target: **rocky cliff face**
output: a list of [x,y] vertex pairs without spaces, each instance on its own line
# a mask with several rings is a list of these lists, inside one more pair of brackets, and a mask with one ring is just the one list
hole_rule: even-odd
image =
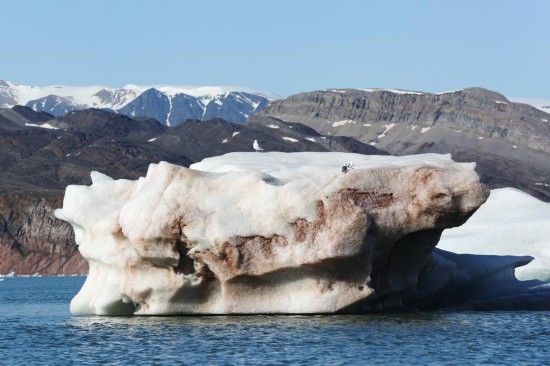
[[298,94],[285,99],[273,102],[260,114],[262,115],[305,124],[324,134],[349,136],[397,155],[429,152],[450,153],[459,161],[476,161],[483,180],[493,187],[513,186],[550,201],[550,115],[526,104],[513,103],[500,94],[480,88],[471,88],[459,91],[439,94],[381,90],[357,90],[351,89],[319,91]]
[[87,274],[88,266],[77,250],[74,240],[74,235],[71,227],[53,216],[53,211],[62,204],[62,197],[59,193],[55,194],[43,194],[15,193],[0,197],[0,273],[6,274],[13,272],[19,275],[32,275],[38,273],[42,275],[75,274]]
[[318,128],[324,132],[363,132],[367,137],[369,128],[364,124],[375,123],[390,123],[403,124],[420,128],[437,127],[445,127],[482,137],[500,139],[516,145],[527,146],[533,149],[550,152],[550,132],[549,115],[529,105],[511,102],[501,94],[480,88],[470,88],[459,91],[440,94],[412,93],[399,93],[384,90],[364,91],[351,89],[305,93],[298,94],[283,100],[271,103],[261,114],[279,117],[284,120],[306,122],[316,122]]

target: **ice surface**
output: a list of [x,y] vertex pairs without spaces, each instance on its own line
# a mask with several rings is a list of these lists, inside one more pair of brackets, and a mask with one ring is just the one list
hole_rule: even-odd
[[457,163],[453,161],[450,154],[423,154],[397,157],[391,156],[367,155],[335,152],[321,154],[313,152],[284,153],[276,152],[262,153],[261,159],[254,154],[238,153],[231,153],[216,157],[205,159],[190,166],[191,169],[220,173],[245,171],[266,173],[278,179],[289,181],[295,179],[341,175],[341,166],[350,161],[354,161],[356,169],[371,169],[388,167],[397,168],[416,166],[432,166],[444,169],[463,170],[475,170],[475,163]]
[[40,99],[49,95],[55,95],[71,99],[75,104],[85,104],[86,102],[92,95],[105,88],[104,86],[94,86],[76,87],[61,85],[56,85],[41,87],[24,85],[8,82],[9,86],[14,92],[14,96],[18,104],[23,105],[32,100]]
[[417,286],[418,291],[415,296],[409,299],[411,305],[417,308],[426,310],[442,308],[447,308],[459,310],[550,310],[550,286],[538,280],[518,281],[514,274],[514,269],[527,264],[534,258],[527,256],[485,255],[458,254],[435,248],[429,263],[420,274]]
[[550,203],[543,202],[519,190],[511,188],[493,189],[488,200],[462,227],[445,230],[438,245],[442,249],[457,253],[497,255],[531,256],[535,258],[532,262],[525,266],[516,269],[516,274],[519,279],[535,279],[550,281]]

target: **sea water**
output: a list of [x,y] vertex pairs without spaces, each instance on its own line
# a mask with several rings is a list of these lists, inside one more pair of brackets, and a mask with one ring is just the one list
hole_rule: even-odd
[[74,364],[165,364],[210,365],[289,364],[305,365],[424,364],[550,364],[550,312],[443,312],[350,316],[230,316],[122,317],[71,316],[68,303],[84,282],[84,277],[16,278],[0,280],[0,365],[30,364],[34,365],[49,364],[69,365]]

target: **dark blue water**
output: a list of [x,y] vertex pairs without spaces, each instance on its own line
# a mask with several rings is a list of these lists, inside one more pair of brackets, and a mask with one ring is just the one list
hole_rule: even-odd
[[149,317],[73,317],[68,310],[70,300],[84,282],[82,277],[52,278],[8,278],[0,282],[0,365],[27,364],[187,364],[191,365],[216,364],[230,365],[267,364],[320,364],[341,365],[360,364],[550,364],[550,312],[477,312],[447,313],[443,312],[395,315],[341,316]]

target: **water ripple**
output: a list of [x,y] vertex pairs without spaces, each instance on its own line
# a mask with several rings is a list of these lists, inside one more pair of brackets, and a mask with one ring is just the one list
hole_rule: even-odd
[[441,312],[395,315],[344,316],[253,316],[153,317],[73,317],[68,312],[68,302],[81,284],[82,279],[14,279],[2,282],[0,290],[0,348],[2,364],[115,364],[207,364],[211,365],[288,364],[304,365],[321,364],[341,365],[360,364],[476,364],[521,363],[544,364],[550,359],[548,343],[550,332],[550,312],[471,312],[453,313]]

